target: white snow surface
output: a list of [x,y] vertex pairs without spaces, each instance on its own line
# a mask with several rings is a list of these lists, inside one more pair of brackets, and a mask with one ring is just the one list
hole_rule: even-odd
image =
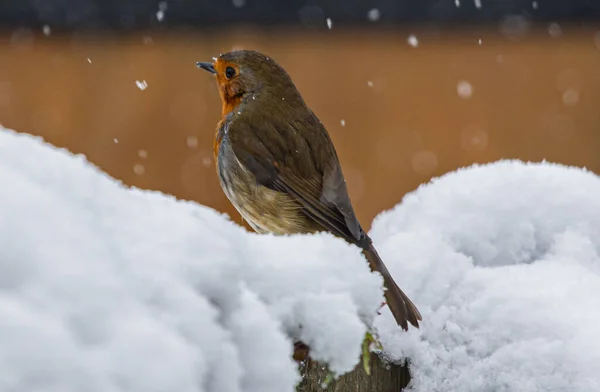
[[293,338],[300,338],[311,347],[313,356],[330,364],[333,371],[348,372],[358,363],[361,343],[368,324],[372,323],[383,297],[381,276],[371,273],[358,248],[327,234],[281,237],[253,235],[211,209],[159,193],[127,188],[80,157],[46,144],[40,139],[0,128],[0,338],[0,391],[91,392],[127,391],[132,392],[277,392],[292,391],[299,378],[296,364],[292,360]]
[[312,345],[314,358],[329,362],[338,373],[350,370],[357,362],[365,325],[374,322],[389,359],[401,361],[408,356],[413,377],[410,392],[495,391],[600,391],[600,178],[588,171],[554,164],[504,161],[462,169],[438,178],[407,195],[399,205],[375,219],[371,233],[379,252],[399,284],[415,302],[423,315],[422,329],[402,333],[387,310],[374,317],[382,297],[380,276],[370,273],[358,249],[326,234],[279,237],[251,234],[209,208],[154,192],[126,188],[84,160],[32,137],[0,129],[0,293],[0,391],[178,391],[183,392],[292,391],[299,377],[291,358],[293,337]]
[[375,218],[371,233],[382,257],[397,280],[419,307],[423,315],[422,329],[399,334],[389,314],[385,313],[375,321],[388,356],[397,360],[409,356],[413,380],[410,391],[434,392],[543,391],[588,392],[600,390],[600,178],[590,171],[548,163],[525,163],[518,161],[501,161],[491,164],[466,168],[445,175],[407,195],[399,205]]

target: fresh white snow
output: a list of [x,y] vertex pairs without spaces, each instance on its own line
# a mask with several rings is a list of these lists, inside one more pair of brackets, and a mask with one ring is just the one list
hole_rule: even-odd
[[272,392],[292,391],[299,377],[292,357],[293,345],[288,336],[299,338],[311,346],[313,356],[331,364],[332,371],[350,371],[357,362],[367,323],[371,325],[382,300],[381,277],[370,272],[358,249],[328,234],[287,237],[261,236],[247,232],[214,210],[155,192],[128,189],[87,162],[84,158],[59,150],[31,136],[0,129],[0,255],[0,391],[85,391]]
[[375,219],[371,233],[392,273],[420,307],[424,320],[422,329],[404,334],[398,333],[389,314],[385,313],[376,320],[384,347],[391,358],[410,357],[414,391],[478,391],[569,391],[588,392],[600,390],[600,178],[585,170],[546,163],[528,164],[517,161],[500,161],[492,164],[467,168],[442,176],[405,197],[401,204]]
[[387,309],[375,317],[382,297],[380,276],[371,274],[358,249],[326,234],[279,237],[249,233],[211,209],[155,192],[126,188],[78,156],[53,147],[36,138],[0,129],[0,375],[0,391],[148,391],[247,392],[292,391],[299,375],[291,358],[293,337],[310,344],[314,359],[328,361],[336,372],[347,372],[357,363],[365,326],[373,322],[390,360],[411,359],[412,391],[575,391],[600,391],[600,178],[589,171],[546,163],[530,164],[510,160],[462,169],[432,181],[406,196],[399,205],[375,219],[371,235],[395,279],[420,308],[424,318],[421,330],[399,331]]

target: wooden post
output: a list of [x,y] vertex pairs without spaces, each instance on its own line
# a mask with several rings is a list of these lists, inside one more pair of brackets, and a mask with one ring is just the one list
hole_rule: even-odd
[[410,380],[410,376],[408,366],[404,365],[393,365],[385,363],[375,353],[371,353],[371,375],[367,375],[361,363],[352,371],[342,376],[335,381],[331,382],[327,389],[322,389],[322,384],[327,374],[325,368],[314,362],[307,365],[308,359],[303,361],[300,365],[303,378],[297,388],[297,392],[319,392],[323,391],[330,392],[401,392],[408,384]]

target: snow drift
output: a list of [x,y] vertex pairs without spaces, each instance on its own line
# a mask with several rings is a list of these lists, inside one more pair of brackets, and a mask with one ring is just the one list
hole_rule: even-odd
[[261,236],[247,232],[209,208],[153,192],[127,189],[84,160],[32,137],[0,129],[0,337],[0,391],[141,391],[272,392],[292,391],[299,375],[292,359],[293,345],[289,337],[298,338],[311,346],[312,355],[330,364],[333,371],[350,371],[358,361],[366,326],[372,323],[383,297],[381,276],[372,274],[357,248],[326,234],[287,237]]
[[385,314],[376,321],[389,356],[395,359],[411,357],[412,391],[529,391],[600,391],[600,179],[594,174],[581,169],[546,163],[528,164],[517,161],[503,161],[482,166],[475,166],[450,173],[406,196],[400,205],[378,217],[373,224],[372,234],[391,270],[422,311],[424,322],[421,330],[399,335],[392,326],[391,315]]
[[292,391],[299,377],[291,357],[293,337],[311,344],[315,358],[328,362],[338,373],[350,370],[357,362],[365,325],[375,322],[388,358],[400,361],[410,357],[413,391],[600,391],[600,178],[584,170],[545,163],[536,164],[508,161],[458,170],[433,181],[405,197],[401,204],[376,218],[371,235],[395,279],[420,308],[424,320],[421,330],[399,331],[387,310],[375,317],[382,296],[380,276],[370,273],[358,249],[326,234],[280,237],[251,235],[213,210],[158,193],[126,188],[85,161],[30,136],[0,130],[0,391],[185,391],[213,392]]

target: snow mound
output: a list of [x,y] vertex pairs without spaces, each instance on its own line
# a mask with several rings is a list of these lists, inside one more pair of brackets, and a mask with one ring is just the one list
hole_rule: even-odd
[[326,234],[284,237],[264,236],[249,233],[211,209],[153,192],[126,188],[81,158],[46,144],[39,139],[0,128],[0,336],[0,391],[82,391],[275,392],[292,391],[299,378],[297,368],[291,359],[294,339],[300,339],[311,346],[313,358],[327,362],[337,372],[349,371],[358,363],[361,343],[367,325],[372,323],[382,299],[381,277],[371,273],[358,248]]
[[376,218],[371,234],[383,258],[398,281],[420,308],[424,320],[422,329],[399,334],[388,313],[375,321],[388,356],[395,360],[409,357],[413,381],[409,390],[426,392],[478,391],[559,391],[598,392],[600,386],[600,177],[581,169],[546,163],[525,163],[518,161],[500,161],[489,165],[477,165],[444,175],[405,197],[401,204]]
[[389,312],[375,317],[382,297],[380,276],[370,273],[358,249],[326,234],[279,237],[250,234],[211,209],[157,193],[126,188],[78,156],[48,145],[36,138],[0,129],[0,379],[0,391],[115,391],[246,392],[293,391],[299,376],[291,357],[294,338],[310,344],[314,359],[328,362],[340,374],[356,366],[366,326],[374,322],[388,357],[393,360],[410,359],[413,392],[492,391],[600,391],[600,178],[585,170],[552,164],[505,161],[458,170],[436,179],[405,197],[401,204],[376,218],[371,234],[391,273],[424,314],[421,330],[400,331]]

